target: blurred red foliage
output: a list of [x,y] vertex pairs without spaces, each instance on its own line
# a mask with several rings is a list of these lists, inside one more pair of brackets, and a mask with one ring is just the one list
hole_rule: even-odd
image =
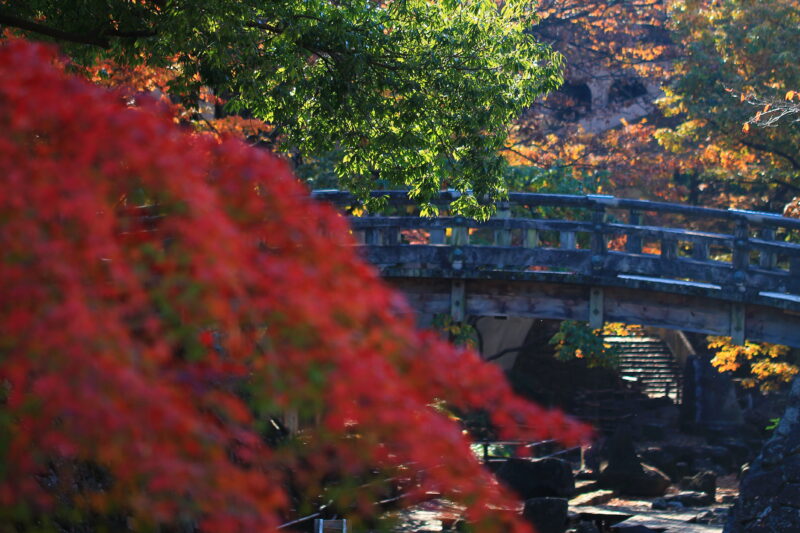
[[[179,130],[166,108],[144,101],[134,108],[120,96],[63,73],[63,61],[48,47],[12,39],[0,47],[0,170],[5,186],[0,199],[0,319],[4,325],[0,334],[0,514],[14,521],[66,507],[86,513],[123,513],[131,524],[168,524],[187,519],[198,522],[203,531],[271,531],[322,492],[355,515],[372,513],[370,489],[348,484],[347,479],[383,478],[410,470],[424,472],[418,491],[436,490],[468,507],[468,516],[483,531],[527,531],[527,526],[511,515],[491,511],[514,503],[473,456],[459,426],[432,404],[487,409],[505,438],[556,438],[571,444],[588,437],[587,428],[513,396],[500,370],[428,333],[419,332],[404,300],[380,281],[373,269],[354,255],[346,221],[333,208],[313,202],[279,158],[232,139],[223,140]],[[268,446],[262,436],[267,415],[287,409],[321,416],[321,425],[281,446]],[[103,486],[88,486],[76,471],[88,464],[105,473]],[[343,480],[337,493],[329,488],[331,479]]]

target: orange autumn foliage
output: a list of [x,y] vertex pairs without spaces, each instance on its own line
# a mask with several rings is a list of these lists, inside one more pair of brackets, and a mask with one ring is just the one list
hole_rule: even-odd
[[[222,106],[227,102],[197,80],[199,88],[196,100],[188,101],[171,98],[172,84],[177,78],[180,64],[176,61],[171,68],[150,66],[146,64],[124,65],[109,59],[102,59],[89,66],[75,67],[78,72],[92,82],[103,87],[123,90],[130,99],[146,94],[156,98],[169,107],[176,122],[190,124],[198,131],[208,132],[221,136],[231,135],[242,138],[257,138],[265,133],[271,132],[273,128],[262,120],[234,115],[225,115],[219,118],[214,110],[215,106]],[[203,114],[201,108],[205,108],[210,111]]]
[[[281,159],[232,140],[180,131],[168,110],[149,101],[134,109],[117,95],[65,74],[50,48],[12,39],[0,46],[0,171],[7,192],[0,197],[0,321],[0,436],[0,515],[9,520],[35,520],[67,509],[70,517],[121,514],[133,528],[190,521],[206,532],[272,531],[322,498],[350,517],[369,516],[389,477],[418,480],[407,488],[412,494],[434,490],[467,507],[466,516],[482,531],[530,531],[518,518],[497,511],[515,503],[473,456],[459,426],[432,406],[436,400],[462,409],[485,408],[505,438],[556,438],[571,444],[588,437],[587,428],[515,397],[498,369],[428,333],[418,332],[406,301],[380,281],[374,270],[355,255],[345,219],[330,207],[312,201]],[[288,409],[321,417],[321,425],[281,445],[271,445],[262,437],[270,415]],[[87,483],[80,470],[100,471]]]
[[708,336],[708,347],[716,352],[710,363],[721,372],[739,373],[745,375],[741,382],[746,387],[760,387],[763,391],[776,390],[781,386],[791,382],[800,370],[797,365],[786,360],[790,350],[787,346],[765,343],[756,343],[747,341],[744,345],[733,345],[729,337]]

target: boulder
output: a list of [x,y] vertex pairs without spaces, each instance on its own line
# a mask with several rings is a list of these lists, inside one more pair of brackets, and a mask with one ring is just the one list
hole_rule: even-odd
[[565,533],[567,526],[568,501],[564,498],[542,497],[540,498],[532,498],[525,501],[523,513],[523,517],[533,525],[537,533]]
[[548,458],[537,460],[531,460],[516,458],[510,458],[496,472],[496,477],[504,484],[516,492],[523,501],[531,498],[548,497],[568,498],[572,496],[575,490],[575,480],[569,463],[557,458]]
[[672,479],[677,481],[683,477],[692,473],[691,469],[692,455],[691,450],[679,446],[669,445],[659,447],[651,447],[642,451],[641,455],[642,461],[655,467],[670,476]]
[[629,496],[652,497],[658,497],[665,494],[671,483],[669,477],[659,470],[651,466],[639,463],[639,464],[621,469],[612,469],[610,465],[601,472],[599,479],[601,486],[614,490],[621,494]]
[[708,461],[715,467],[714,470],[718,471],[724,475],[734,472],[739,467],[735,463],[734,457],[729,448],[722,446],[702,446],[697,448],[695,458],[695,464],[702,460]]
[[671,483],[669,478],[662,472],[651,466],[642,464],[637,456],[630,431],[627,427],[621,426],[607,444],[608,464],[600,473],[598,480],[601,487],[615,490],[620,493],[631,496],[656,497],[664,494]]
[[683,491],[676,494],[669,495],[661,498],[669,504],[671,502],[678,502],[684,507],[702,507],[710,505],[714,502],[714,498],[705,492],[691,491]]
[[679,485],[681,489],[689,491],[697,491],[706,493],[710,495],[712,499],[716,496],[717,475],[711,471],[703,471],[691,477],[684,477],[681,481]]
[[732,510],[725,527],[725,533],[786,533],[800,531],[800,443],[800,379],[795,378],[788,399],[786,410],[773,434],[741,480],[739,498]]
[[734,455],[727,446],[684,446],[666,445],[662,447],[651,447],[642,451],[641,456],[644,462],[652,465],[666,473],[672,479],[677,482],[684,477],[693,475],[700,471],[710,470],[720,475],[724,475],[735,472],[738,467]]
[[652,509],[657,510],[683,510],[685,506],[681,503],[676,501],[667,501],[664,497],[660,497],[654,499],[651,504]]
[[717,507],[719,508],[710,509],[702,512],[689,520],[690,523],[707,524],[720,525],[724,524],[729,513],[729,508],[725,507]]

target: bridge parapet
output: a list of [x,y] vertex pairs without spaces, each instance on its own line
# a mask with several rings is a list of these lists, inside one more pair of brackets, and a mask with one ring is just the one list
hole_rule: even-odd
[[[800,220],[767,213],[716,209],[597,195],[578,196],[528,193],[511,193],[508,202],[498,204],[497,217],[482,222],[458,216],[422,217],[413,214],[413,207],[403,191],[378,191],[389,199],[386,214],[349,217],[354,232],[364,246],[366,257],[388,278],[413,278],[467,280],[558,280],[597,287],[608,286],[647,289],[679,294],[702,295],[734,303],[763,305],[800,314]],[[746,334],[744,305],[731,307],[731,335],[740,342]],[[342,207],[353,207],[353,197],[340,191],[315,191],[314,196]],[[447,205],[458,193],[442,193],[441,204]],[[590,312],[590,322],[599,322]]]
[[[800,242],[800,220],[759,212],[715,209],[596,195],[578,196],[525,193],[510,194],[510,201],[498,205],[498,217],[482,222],[458,216],[427,218],[417,216],[373,215],[350,218],[351,225],[363,244],[368,245],[368,258],[381,269],[423,271],[457,277],[481,276],[495,272],[554,271],[598,277],[643,276],[659,279],[713,284],[749,296],[769,292],[800,295],[800,245],[792,241]],[[319,191],[314,196],[334,200],[340,207],[353,198],[338,191]],[[408,199],[391,190],[390,200],[397,206],[409,203]],[[540,208],[570,209],[573,217],[565,218],[562,213],[543,213]],[[671,218],[672,227],[664,225],[664,215],[679,215]],[[658,221],[654,224],[644,224],[645,214]],[[450,200],[445,193],[442,202]]]

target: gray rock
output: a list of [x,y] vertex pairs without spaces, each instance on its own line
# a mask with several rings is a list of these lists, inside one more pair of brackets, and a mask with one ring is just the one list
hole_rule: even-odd
[[670,479],[662,472],[651,466],[642,464],[635,450],[630,430],[627,426],[621,426],[607,444],[608,463],[597,478],[601,487],[615,490],[620,493],[631,496],[656,497],[663,495],[670,484]]
[[714,508],[700,513],[690,520],[691,523],[720,525],[724,523],[727,517],[729,509],[727,508]]
[[695,463],[699,462],[700,460],[704,460],[716,467],[715,469],[725,474],[734,472],[738,467],[735,459],[729,448],[722,446],[709,446],[699,446],[696,450]]
[[565,533],[567,526],[568,501],[564,498],[542,497],[544,498],[532,498],[525,501],[523,513],[523,517],[532,524],[538,533]]
[[641,453],[642,461],[655,467],[668,475],[673,479],[677,481],[683,477],[692,473],[691,464],[693,460],[693,450],[685,447],[673,446],[668,446],[648,448]]
[[549,497],[570,498],[575,492],[575,482],[570,464],[558,458],[547,458],[533,461],[524,459],[513,458],[508,460],[497,471],[495,475],[499,480],[517,493],[524,500],[541,497]]
[[705,492],[691,491],[683,491],[679,493],[667,496],[663,498],[667,503],[672,502],[679,502],[684,507],[700,507],[707,506],[713,503],[715,499]]
[[742,477],[739,497],[729,516],[724,533],[786,533],[800,531],[800,380],[795,378],[788,398],[786,410],[778,426],[748,470]]
[[623,467],[612,468],[611,464],[601,472],[598,480],[602,487],[613,489],[621,494],[630,496],[655,497],[664,495],[671,483],[669,477],[659,470],[651,466],[639,463],[634,465],[627,465]]
[[717,475],[711,471],[703,471],[691,477],[684,477],[679,484],[680,488],[686,490],[704,492],[710,495],[712,499],[716,496]]
[[660,497],[653,500],[651,504],[652,509],[657,510],[679,510],[684,509],[684,505],[678,501],[667,501],[664,497]]

